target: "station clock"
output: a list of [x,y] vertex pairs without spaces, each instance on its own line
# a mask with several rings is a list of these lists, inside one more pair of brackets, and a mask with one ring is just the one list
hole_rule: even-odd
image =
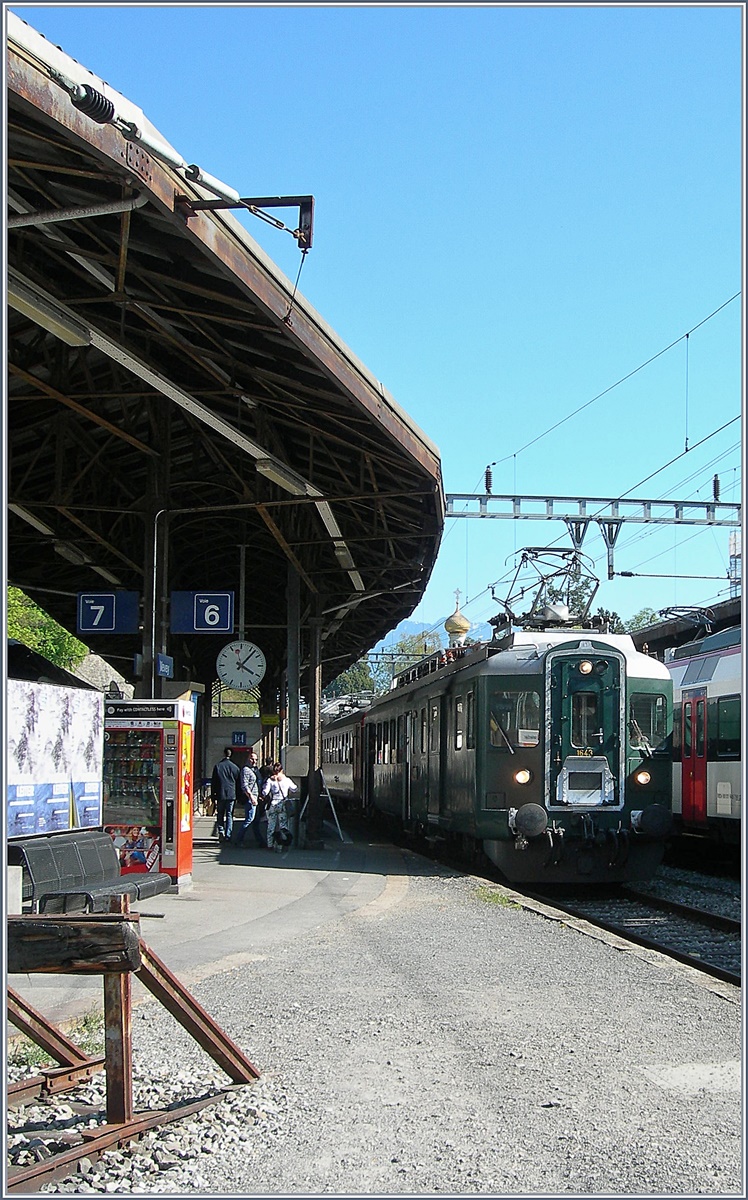
[[248,690],[258,685],[264,677],[266,670],[266,659],[261,649],[254,643],[243,640],[234,640],[223,647],[217,656],[216,667],[219,678],[224,685],[233,689]]

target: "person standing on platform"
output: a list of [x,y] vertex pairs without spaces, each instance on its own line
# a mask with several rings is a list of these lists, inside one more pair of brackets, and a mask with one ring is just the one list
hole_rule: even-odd
[[223,759],[214,766],[211,781],[211,795],[216,805],[218,838],[220,842],[230,842],[233,828],[233,811],[241,783],[240,769],[232,759],[232,750],[226,747]]
[[247,763],[241,768],[241,786],[245,804],[245,818],[237,839],[237,845],[243,846],[246,833],[251,824],[256,844],[261,848],[267,845],[261,828],[262,822],[260,799],[261,778],[258,763],[258,756],[254,751],[250,751]]
[[283,771],[281,763],[275,762],[272,767],[272,772],[263,785],[262,794],[269,799],[267,838],[268,847],[279,852],[291,842],[292,838],[288,826],[286,803],[289,793],[297,791],[297,787]]

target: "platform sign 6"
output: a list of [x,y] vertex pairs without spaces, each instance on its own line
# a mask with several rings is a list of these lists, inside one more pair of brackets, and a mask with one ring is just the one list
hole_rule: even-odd
[[208,634],[223,634],[232,633],[234,628],[234,595],[233,591],[219,592],[182,592],[172,591],[171,596],[171,633]]
[[78,593],[77,614],[77,633],[87,635],[100,633],[130,634],[139,632],[139,592],[119,591],[112,592]]

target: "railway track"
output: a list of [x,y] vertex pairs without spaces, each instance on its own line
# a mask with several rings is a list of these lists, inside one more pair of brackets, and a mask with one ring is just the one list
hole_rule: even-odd
[[[725,982],[741,987],[741,921],[736,914],[740,913],[740,883],[695,872],[664,867],[652,883],[610,889],[602,885],[583,894],[566,886],[547,891],[510,885],[516,893],[581,918],[645,948],[653,949]],[[415,852],[457,870],[472,870],[492,881],[506,886],[507,882],[491,864],[485,862],[477,868],[452,854],[443,846],[419,846]]]
[[658,896],[652,896],[626,887],[613,894],[568,897],[534,891],[522,893],[618,935],[641,946],[656,950],[724,981],[741,986],[741,920]]

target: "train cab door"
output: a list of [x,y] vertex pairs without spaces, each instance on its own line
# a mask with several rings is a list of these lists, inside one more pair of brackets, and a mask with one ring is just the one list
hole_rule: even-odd
[[427,755],[427,777],[426,782],[428,819],[436,821],[439,815],[440,793],[441,740],[441,697],[431,697],[427,703],[428,740]]
[[622,743],[621,686],[625,668],[622,655],[610,647],[595,648],[592,643],[581,642],[579,649],[552,651],[548,657],[549,689],[549,776],[551,805],[588,809],[600,806],[614,807],[619,805]]
[[706,693],[703,688],[688,693],[684,692],[681,713],[682,821],[687,824],[705,825],[707,821],[707,760],[706,755],[707,733],[706,723],[707,717]]

